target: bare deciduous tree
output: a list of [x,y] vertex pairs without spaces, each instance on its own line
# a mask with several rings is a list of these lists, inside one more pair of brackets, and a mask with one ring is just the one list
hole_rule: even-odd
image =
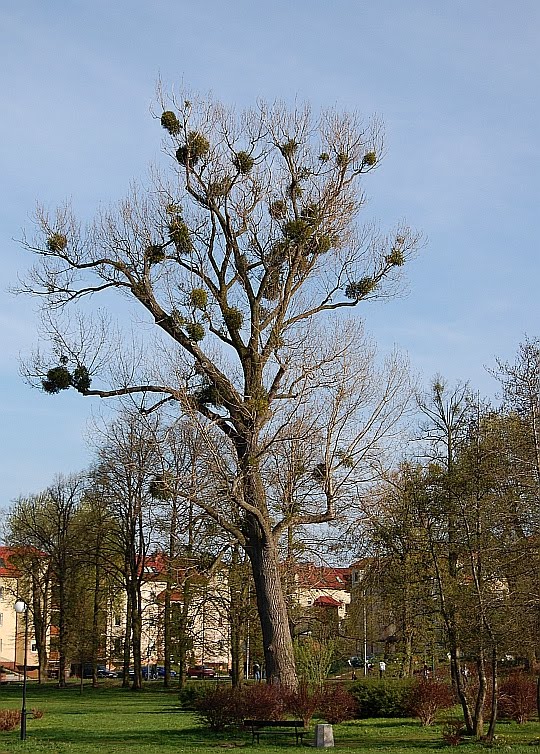
[[[337,441],[328,439],[319,468],[321,494],[309,511],[275,518],[269,507],[263,480],[265,454],[278,430],[293,418],[306,398],[330,389],[346,353],[359,353],[363,344],[350,338],[334,315],[366,301],[393,294],[402,267],[417,247],[418,237],[403,225],[386,234],[357,226],[357,214],[365,202],[360,180],[380,163],[384,147],[381,123],[329,110],[314,118],[308,107],[260,106],[236,116],[219,103],[183,95],[166,100],[160,94],[161,124],[168,134],[166,150],[173,163],[171,179],[155,171],[148,191],[134,185],[128,198],[112,209],[101,211],[90,227],[82,229],[68,206],[51,215],[42,209],[38,211],[39,237],[22,241],[40,259],[24,290],[42,298],[53,356],[38,354],[26,374],[51,394],[71,386],[87,397],[136,396],[143,413],[173,402],[227,437],[236,465],[227,498],[237,513],[226,517],[218,506],[204,509],[244,547],[251,563],[261,621],[268,678],[292,687],[297,684],[284,595],[280,584],[278,538],[291,523],[308,525],[332,520],[336,514],[335,471],[345,467],[336,461]],[[98,294],[106,304],[112,293],[122,294],[140,307],[144,315],[131,346],[116,337],[107,316],[64,320],[65,310]],[[321,330],[336,330],[332,343],[320,342]],[[354,440],[349,439],[343,452],[358,453]],[[360,370],[355,383],[362,390],[364,375]],[[346,426],[346,415],[337,418],[337,424]],[[150,325],[159,333],[156,339],[150,337]]]

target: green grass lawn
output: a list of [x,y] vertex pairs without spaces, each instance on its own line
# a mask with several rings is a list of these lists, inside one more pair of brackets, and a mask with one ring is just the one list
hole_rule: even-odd
[[[123,690],[118,685],[104,682],[97,690],[87,686],[81,696],[77,684],[60,691],[51,685],[40,687],[30,684],[28,691],[28,710],[34,707],[45,711],[42,720],[29,718],[26,743],[19,740],[19,731],[0,733],[0,754],[16,751],[35,752],[71,752],[78,754],[101,752],[116,754],[135,751],[144,754],[199,754],[240,747],[256,750],[257,754],[267,754],[288,748],[295,750],[294,737],[281,736],[275,742],[268,738],[259,745],[251,746],[251,737],[248,733],[214,734],[201,726],[193,713],[178,710],[176,693],[151,684],[139,693]],[[426,728],[411,720],[378,720],[373,719],[352,722],[334,727],[335,749],[375,754],[384,750],[392,754],[423,754],[431,750],[453,750],[442,741],[441,726]],[[530,744],[539,740],[540,723],[532,722],[522,726],[503,722],[498,726],[498,746],[501,750],[520,754],[531,753]],[[21,686],[0,686],[0,708],[20,708]],[[458,747],[463,754],[480,750],[478,745],[466,743]],[[307,735],[306,746],[311,743],[312,737]]]

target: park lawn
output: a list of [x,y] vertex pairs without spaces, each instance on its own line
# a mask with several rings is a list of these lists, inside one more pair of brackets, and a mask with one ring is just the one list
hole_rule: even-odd
[[[176,691],[165,691],[161,686],[150,684],[140,694],[122,689],[115,683],[105,682],[96,690],[87,685],[81,697],[77,684],[71,685],[65,690],[58,690],[52,685],[43,686],[29,685],[27,709],[36,708],[43,710],[44,716],[40,719],[29,718],[26,743],[19,740],[19,730],[0,733],[0,754],[16,751],[85,754],[98,751],[109,754],[122,754],[135,751],[144,754],[216,754],[219,750],[244,747],[260,754],[270,754],[286,748],[296,750],[293,737],[266,738],[259,745],[251,746],[251,735],[244,733],[213,734],[200,725],[193,713],[179,710]],[[396,719],[372,719],[350,722],[334,727],[336,750],[374,754],[384,751],[393,754],[426,754],[430,751],[451,750],[442,740],[440,725],[423,729],[416,721]],[[522,726],[502,722],[498,729],[500,749],[513,754],[531,754],[530,744],[540,739],[540,723],[534,722]],[[0,686],[0,708],[20,708],[21,686]],[[459,746],[459,754],[468,754],[482,750],[477,744],[466,743]]]

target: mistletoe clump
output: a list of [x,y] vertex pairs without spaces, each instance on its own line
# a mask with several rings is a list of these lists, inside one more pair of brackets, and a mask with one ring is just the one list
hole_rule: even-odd
[[403,250],[403,246],[405,242],[405,238],[399,234],[395,240],[394,246],[393,246],[389,255],[385,257],[385,261],[390,265],[397,266],[402,266],[405,262],[405,258]]
[[376,155],[375,151],[368,151],[364,156],[362,161],[364,165],[371,166],[375,165],[376,161]]
[[287,157],[291,156],[295,153],[298,148],[298,143],[295,139],[291,139],[278,147],[283,155],[283,156]]
[[56,232],[52,234],[47,240],[47,247],[49,251],[54,252],[59,252],[64,251],[67,246],[67,238],[64,234]]
[[185,166],[189,163],[194,166],[199,160],[207,154],[210,148],[209,141],[203,135],[198,132],[192,131],[187,136],[186,144],[180,147],[176,152],[176,157],[179,163]]
[[88,370],[84,365],[78,365],[74,371],[71,377],[71,382],[74,388],[79,392],[84,393],[90,388],[91,380]]
[[254,159],[248,153],[244,151],[240,151],[235,154],[233,161],[233,163],[238,172],[244,175],[250,174],[254,164]]
[[231,189],[232,185],[232,181],[227,175],[225,177],[212,182],[208,184],[207,189],[207,193],[208,197],[217,199],[225,197]]
[[174,326],[179,328],[184,326],[186,322],[185,318],[177,308],[173,308],[170,313],[170,318]]
[[376,281],[369,277],[365,277],[358,281],[349,283],[345,289],[345,295],[348,299],[359,301],[370,293],[376,286]]
[[287,211],[287,206],[285,201],[281,200],[274,200],[269,206],[269,213],[272,219],[279,220],[283,219],[286,215]]
[[304,219],[298,218],[300,219],[290,220],[283,225],[283,233],[286,239],[290,240],[291,242],[299,244],[304,243],[309,240],[313,232],[312,224]]
[[166,130],[172,135],[178,135],[181,127],[178,119],[174,112],[170,111],[164,111],[161,116],[161,123],[162,127]]
[[316,243],[313,249],[313,253],[320,254],[325,254],[331,249],[335,242],[335,240],[331,235],[325,234],[317,238]]
[[152,265],[157,264],[163,261],[166,257],[165,251],[161,245],[151,244],[146,248],[145,253],[145,257],[149,264]]
[[405,262],[405,258],[402,250],[398,247],[394,247],[389,255],[385,257],[385,261],[390,265],[395,266],[402,266]]
[[46,378],[42,380],[42,386],[45,392],[52,394],[56,394],[63,390],[68,389],[71,385],[71,374],[65,366],[59,366],[50,369],[47,373]]
[[265,279],[263,295],[264,299],[270,301],[274,301],[279,297],[283,281],[281,267],[275,266],[269,270]]
[[244,319],[244,315],[237,307],[231,307],[224,310],[223,314],[223,318],[227,327],[231,330],[239,331],[242,326]]
[[181,215],[182,211],[182,207],[179,205],[173,202],[169,202],[165,207],[165,211],[167,215]]
[[270,402],[268,394],[264,387],[260,387],[259,389],[255,390],[251,396],[245,402],[246,407],[252,412],[261,415],[265,414],[268,411]]
[[207,308],[208,302],[208,296],[207,292],[203,289],[199,288],[194,288],[190,293],[190,300],[191,306],[196,309],[203,310]]
[[194,342],[198,342],[202,340],[205,336],[205,329],[203,325],[197,322],[191,322],[186,325],[186,331],[190,340]]
[[50,394],[57,394],[61,391],[73,387],[79,392],[84,393],[90,388],[91,380],[89,373],[86,367],[82,365],[77,366],[73,372],[70,372],[64,362],[61,365],[50,369],[42,381],[42,387],[44,391]]
[[188,227],[181,217],[178,215],[171,219],[168,227],[170,239],[175,245],[176,249],[179,254],[185,253],[186,254],[192,250],[192,244]]

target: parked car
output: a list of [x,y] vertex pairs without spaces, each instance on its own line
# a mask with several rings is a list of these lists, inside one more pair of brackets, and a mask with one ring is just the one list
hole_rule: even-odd
[[[162,666],[157,666],[156,671],[157,677],[160,678],[164,678],[165,676],[165,668]],[[171,670],[170,673],[171,678],[175,678],[177,676],[177,672],[175,670]]]
[[187,673],[187,678],[197,678],[201,679],[208,678],[214,678],[216,674],[214,669],[210,667],[203,665],[197,665],[188,668]]
[[109,670],[104,666],[97,666],[97,678],[118,678],[118,673],[113,670]]

